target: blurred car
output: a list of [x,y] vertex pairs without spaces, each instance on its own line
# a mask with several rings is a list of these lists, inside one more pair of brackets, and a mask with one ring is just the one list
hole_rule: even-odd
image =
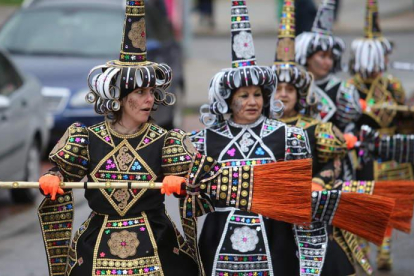
[[[76,121],[91,125],[103,120],[102,116],[95,114],[93,107],[84,100],[88,90],[86,78],[93,67],[118,58],[122,33],[125,8],[125,1],[115,0],[33,0],[28,2],[7,21],[0,31],[0,46],[7,50],[17,65],[24,71],[29,72],[38,77],[43,86],[42,93],[45,97],[46,109],[54,115],[55,124],[51,132],[51,144],[55,144],[69,125]],[[176,92],[183,87],[182,74],[181,48],[174,39],[163,5],[163,1],[152,0],[147,3],[146,9],[147,17],[147,48],[149,60],[157,62],[167,62],[173,69],[175,78],[171,92]],[[153,117],[159,125],[168,128],[172,128],[176,110],[160,106],[159,111],[154,113]]]
[[[0,53],[0,163],[0,181],[38,181],[40,173],[40,162],[41,156],[45,149],[49,138],[49,128],[52,123],[52,116],[48,115],[43,107],[44,102],[41,92],[41,86],[37,80],[33,77],[21,74],[1,50]],[[12,199],[16,202],[32,202],[34,198],[34,193],[27,189],[11,190]]]

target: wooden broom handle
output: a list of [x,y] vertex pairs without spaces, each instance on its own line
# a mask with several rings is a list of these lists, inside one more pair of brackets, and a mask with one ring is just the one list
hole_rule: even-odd
[[400,112],[414,112],[414,106],[400,105],[391,105],[379,104],[375,104],[377,105],[367,106],[367,108],[376,109],[385,109],[392,110]]
[[[111,182],[61,182],[60,186],[61,188],[80,189],[141,189],[161,189],[163,185],[162,182],[155,182],[151,181],[147,182]],[[0,189],[9,189],[32,188],[39,188],[39,182],[32,182],[17,181],[13,182],[0,182]]]

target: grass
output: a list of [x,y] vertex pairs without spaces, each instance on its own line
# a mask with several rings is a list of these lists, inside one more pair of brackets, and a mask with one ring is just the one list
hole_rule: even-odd
[[23,1],[24,0],[0,0],[0,5],[21,5]]

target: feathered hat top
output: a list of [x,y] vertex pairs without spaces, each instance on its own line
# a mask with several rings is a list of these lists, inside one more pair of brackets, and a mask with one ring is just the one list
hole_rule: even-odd
[[391,53],[393,46],[391,42],[383,36],[380,28],[378,4],[377,0],[366,0],[366,8],[364,32],[364,38],[355,39],[352,43],[351,52],[350,69],[352,73],[360,73],[364,78],[368,78],[372,73],[376,72],[380,73],[385,71],[387,66],[385,56]]
[[334,72],[341,70],[341,61],[342,55],[345,49],[345,43],[341,38],[333,36],[332,31],[334,20],[334,12],[336,5],[336,0],[324,0],[324,2],[320,5],[311,30],[310,32],[304,32],[296,37],[296,60],[300,65],[306,66],[307,58],[319,51],[332,51],[334,60],[334,64],[332,70]]
[[[312,75],[299,65],[295,61],[295,4],[294,0],[285,0],[283,7],[281,21],[279,25],[278,38],[276,50],[276,54],[273,67],[272,67],[277,77],[279,82],[284,82],[289,83],[295,86],[299,94],[299,108],[302,113],[307,113],[309,107],[316,105],[316,98],[310,89],[313,79]],[[272,105],[273,101],[271,101],[271,109]]]
[[88,83],[90,91],[85,99],[89,102],[95,104],[95,111],[99,114],[106,114],[120,109],[120,101],[126,96],[133,91],[140,88],[155,88],[155,104],[170,105],[174,104],[175,100],[175,95],[164,91],[171,85],[172,77],[172,70],[167,64],[158,64],[147,60],[146,30],[145,11],[145,1],[132,1],[126,0],[126,8],[123,34],[119,59],[110,61],[103,65],[94,67],[90,72],[88,78]]
[[201,115],[200,119],[202,123],[208,126],[213,124],[224,114],[229,113],[229,107],[231,96],[238,88],[252,86],[260,86],[265,93],[264,97],[267,102],[270,95],[275,90],[276,80],[274,72],[267,66],[258,66],[256,61],[254,45],[249,14],[246,0],[238,1],[231,0],[231,40],[232,68],[224,69],[213,77],[210,85],[209,94],[209,104],[203,105],[200,110]]

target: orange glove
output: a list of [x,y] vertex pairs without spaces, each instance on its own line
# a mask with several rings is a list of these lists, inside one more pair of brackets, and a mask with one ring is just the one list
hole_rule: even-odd
[[358,140],[356,136],[351,133],[347,133],[343,134],[344,138],[346,141],[347,146],[348,150],[353,149]]
[[40,176],[39,183],[40,188],[43,192],[45,196],[50,194],[52,200],[56,200],[56,194],[64,194],[64,192],[62,188],[60,188],[60,183],[61,181],[59,177],[54,175],[45,175],[41,177]]
[[321,185],[316,183],[312,183],[312,191],[323,191],[324,189]]
[[164,194],[170,195],[173,193],[175,193],[179,195],[181,194],[181,188],[182,184],[186,181],[184,177],[172,176],[166,176],[163,180],[163,186],[161,189],[161,193]]
[[361,111],[365,111],[367,108],[367,103],[364,99],[360,99],[359,101],[361,109],[363,110]]

